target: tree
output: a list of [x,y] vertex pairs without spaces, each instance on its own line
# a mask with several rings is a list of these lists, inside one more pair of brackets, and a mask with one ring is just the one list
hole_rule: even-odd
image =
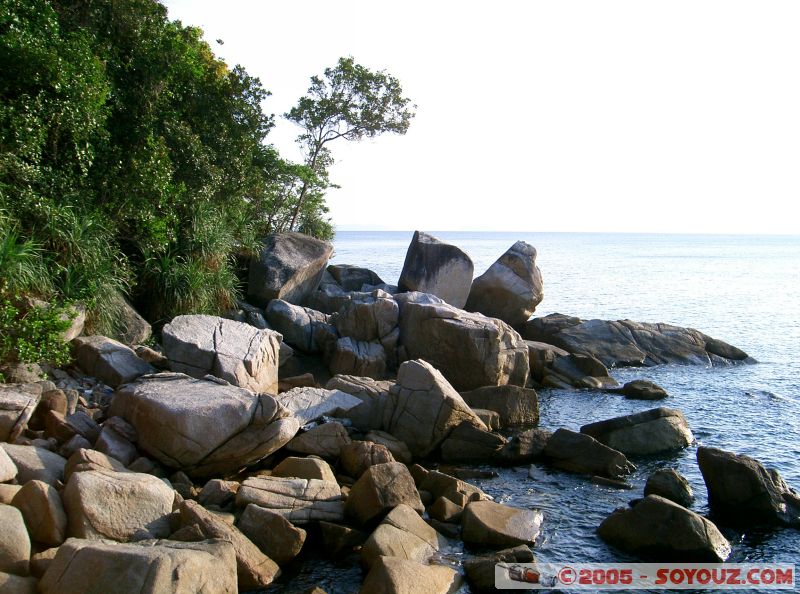
[[334,162],[327,144],[341,138],[351,141],[374,137],[385,132],[405,134],[414,115],[414,105],[410,105],[410,99],[404,97],[399,80],[383,71],[374,72],[355,62],[353,57],[339,58],[337,65],[324,71],[324,79],[316,76],[311,77],[311,85],[306,95],[284,116],[304,129],[298,140],[304,150],[306,166],[315,174],[315,178],[307,178],[302,181],[298,191],[288,228],[293,231],[302,220],[305,206],[311,200],[317,203],[317,209],[305,210],[307,222],[318,228],[320,208],[324,211],[324,190],[332,185],[328,182],[328,168]]

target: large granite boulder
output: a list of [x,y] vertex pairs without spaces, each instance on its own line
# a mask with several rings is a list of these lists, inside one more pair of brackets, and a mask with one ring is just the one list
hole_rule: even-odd
[[429,454],[444,441],[452,430],[466,420],[485,431],[485,426],[438,370],[425,361],[418,360],[404,362],[399,368],[397,382],[390,390],[392,405],[391,417],[385,425],[388,432],[406,443],[414,456],[423,457]]
[[611,478],[618,478],[630,472],[635,468],[627,459],[624,454],[599,442],[587,434],[574,432],[564,428],[560,428],[549,438],[542,454],[549,464],[557,468],[571,472],[591,474]]
[[414,291],[433,294],[457,308],[463,308],[466,303],[471,287],[474,265],[469,256],[456,246],[443,242],[432,236],[420,231],[415,231],[408,249],[398,284],[399,290],[405,292]]
[[394,557],[416,561],[425,562],[446,543],[445,539],[440,535],[420,517],[419,513],[407,505],[401,503],[389,513],[373,532],[363,545],[361,551],[362,561],[365,567],[371,567],[380,556]]
[[800,498],[789,489],[776,470],[766,469],[759,461],[744,455],[740,455],[709,447],[699,447],[697,453],[697,460],[707,488],[709,505],[713,514],[728,524],[737,525],[763,524],[800,526]]
[[378,342],[359,341],[348,337],[337,339],[329,358],[329,370],[332,375],[350,375],[383,379],[387,366],[387,354],[383,346]]
[[237,493],[236,500],[237,505],[242,507],[252,503],[280,515],[290,522],[300,524],[316,521],[341,522],[344,516],[344,506],[341,490],[338,483],[313,479],[269,477],[250,477],[242,483]]
[[496,462],[507,465],[513,465],[528,464],[540,459],[544,454],[547,444],[553,433],[544,429],[532,428],[525,431],[513,435],[496,457]]
[[0,543],[0,572],[5,572],[17,575],[26,576],[29,572],[29,561],[31,554],[31,544],[22,513],[18,509],[9,505],[0,504]]
[[80,336],[73,340],[75,357],[80,368],[89,375],[95,377],[113,388],[125,383],[132,381],[140,376],[154,372],[154,368],[136,355],[133,349],[117,341],[103,336],[94,335],[92,336]]
[[390,415],[391,405],[391,399],[388,392],[395,382],[364,377],[345,375],[335,375],[325,386],[326,390],[342,391],[359,399],[362,402],[351,409],[337,414],[349,418],[354,427],[363,431],[367,431],[383,427],[385,416]]
[[18,470],[16,466],[4,449],[0,446],[0,483],[4,483],[12,480],[16,477]]
[[40,480],[55,487],[64,477],[64,470],[67,462],[65,458],[42,447],[0,443],[0,447],[3,448],[17,469],[16,481],[21,485],[31,480]]
[[0,441],[12,442],[22,434],[38,405],[42,392],[42,387],[37,384],[0,384]]
[[568,355],[556,357],[552,363],[544,370],[541,384],[548,387],[565,388],[611,389],[618,386],[618,382],[610,376],[609,372],[605,365],[593,356],[582,354],[568,354]]
[[651,366],[670,363],[679,364],[714,365],[753,362],[746,353],[720,340],[712,338],[696,330],[662,323],[643,323],[626,320],[611,321],[582,319],[561,314],[553,314],[540,318],[536,318],[527,322],[521,332],[526,340],[543,342],[560,347],[571,353],[592,355],[608,367],[625,366]]
[[424,508],[412,477],[406,466],[398,462],[392,462],[370,466],[352,486],[345,505],[345,514],[361,526],[366,526],[380,521],[387,513],[398,505],[405,504],[421,514]]
[[343,391],[318,388],[300,387],[278,394],[277,399],[283,407],[303,425],[315,420],[323,416],[346,416],[347,411],[361,405],[361,400]]
[[597,533],[604,541],[627,552],[665,562],[704,563],[720,563],[725,561],[731,552],[730,544],[713,523],[699,515],[671,501],[656,495],[650,495],[632,503],[631,507],[617,509],[600,524]]
[[469,421],[465,421],[452,430],[448,436],[441,444],[441,457],[444,462],[451,463],[480,464],[492,462],[508,441],[500,435],[477,427]]
[[408,358],[426,360],[439,370],[458,390],[467,391],[486,386],[511,384],[523,386],[527,383],[529,369],[527,345],[513,329],[502,321],[479,314],[466,312],[447,305],[431,305],[409,302],[402,307],[400,330],[402,344]]
[[397,557],[381,556],[376,559],[358,594],[452,594],[458,591],[462,583],[462,577],[455,569],[442,565],[430,565]]
[[415,472],[414,477],[419,490],[430,492],[434,501],[440,498],[445,498],[459,506],[464,507],[471,501],[487,499],[487,495],[479,488],[447,474],[437,471],[425,471],[422,467],[415,465],[413,469]]
[[125,385],[117,391],[109,411],[109,416],[121,416],[137,429],[139,449],[171,468],[181,469],[193,476],[204,477],[232,474],[243,468],[256,463],[284,445],[295,435],[300,425],[274,398],[266,394],[256,395],[246,389],[207,379],[194,379],[182,374],[164,373],[144,377],[133,383]]
[[257,392],[277,393],[280,344],[282,339],[279,333],[269,330],[261,330],[247,324],[214,316],[198,315],[182,315],[175,318],[163,328],[162,337],[165,354],[173,371],[187,374],[196,378],[201,378],[208,374],[221,378],[231,384]]
[[327,266],[327,270],[340,287],[341,286],[345,291],[360,291],[365,286],[375,286],[385,284],[383,280],[373,271],[369,269],[352,265],[341,264]]
[[39,584],[41,594],[82,594],[108,592],[119,594],[143,594],[147,592],[166,592],[202,594],[238,594],[234,547],[229,542],[218,539],[198,542],[150,541],[126,544],[100,540],[69,539],[57,552]]
[[543,516],[541,511],[515,508],[490,501],[484,500],[470,502],[466,507],[462,516],[462,537],[465,543],[486,546],[506,547],[522,544],[533,544],[540,532]]
[[335,459],[339,457],[342,448],[349,444],[351,440],[345,427],[340,422],[327,422],[297,434],[285,447],[289,451],[318,456],[329,459]]
[[251,260],[249,272],[248,301],[260,307],[265,307],[273,299],[281,299],[296,304],[302,304],[311,292],[316,290],[333,250],[332,244],[298,233],[289,232],[269,235],[264,241],[264,246],[259,257]]
[[340,466],[344,474],[357,480],[369,467],[379,464],[394,462],[396,461],[388,449],[383,445],[368,441],[355,441],[343,447],[340,452]]
[[530,376],[531,380],[537,384],[542,384],[546,373],[551,369],[553,364],[557,358],[569,355],[569,353],[563,349],[543,342],[525,340],[529,356]]
[[14,496],[12,503],[23,515],[31,540],[49,546],[58,546],[65,540],[67,528],[67,518],[61,498],[56,488],[41,481],[31,480],[24,484],[18,493]]
[[473,409],[487,409],[499,413],[501,427],[505,427],[521,425],[536,425],[539,421],[539,411],[538,396],[535,390],[513,385],[505,385],[501,386],[488,386],[461,393],[465,402]]
[[279,565],[286,564],[299,554],[307,536],[306,531],[295,526],[281,515],[253,504],[247,504],[237,524],[242,533],[250,539],[262,552]]
[[664,468],[656,471],[648,477],[644,489],[644,496],[657,495],[674,502],[684,507],[689,507],[694,499],[692,488],[686,479],[674,469],[670,468]]
[[364,297],[348,301],[343,304],[337,313],[331,316],[331,321],[341,336],[360,341],[381,341],[391,334],[399,322],[399,305],[388,293],[378,290]]
[[680,449],[688,446],[695,440],[684,416],[679,410],[661,407],[626,416],[618,417],[585,425],[581,429],[581,433],[587,434],[604,444],[627,455],[647,455]]
[[270,302],[266,309],[266,318],[271,328],[280,333],[287,344],[303,352],[312,354],[321,352],[321,348],[316,339],[316,333],[319,326],[329,324],[330,316],[310,308],[295,305],[280,299],[275,299]]
[[523,241],[518,241],[510,248],[481,275],[474,280],[465,306],[465,310],[479,312],[490,317],[498,318],[513,326],[522,324],[528,320],[544,297],[542,275],[536,264],[537,253],[535,248]]

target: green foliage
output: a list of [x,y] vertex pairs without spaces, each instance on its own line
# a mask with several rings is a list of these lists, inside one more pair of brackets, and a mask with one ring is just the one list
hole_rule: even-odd
[[68,309],[60,307],[45,307],[35,306],[25,309],[19,307],[6,297],[0,300],[0,361],[26,363],[40,363],[45,362],[55,365],[62,365],[68,363],[70,359],[69,345],[63,341],[63,332],[70,327],[72,315]]

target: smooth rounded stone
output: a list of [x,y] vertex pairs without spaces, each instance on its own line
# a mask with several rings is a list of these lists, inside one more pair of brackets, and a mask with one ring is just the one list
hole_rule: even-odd
[[359,525],[364,526],[370,525],[380,521],[388,512],[398,505],[405,504],[421,514],[425,510],[413,479],[406,466],[398,462],[392,462],[369,467],[354,484],[345,503],[345,514]]
[[380,379],[384,377],[387,367],[387,355],[383,346],[378,342],[357,341],[349,337],[344,337],[337,340],[333,347],[328,365],[331,374],[352,375]]
[[354,528],[324,521],[320,521],[319,523],[325,554],[330,557],[335,558],[346,556],[351,553],[363,544],[368,537],[367,534]]
[[464,510],[463,506],[457,504],[444,497],[438,497],[432,505],[428,507],[428,513],[431,518],[444,522],[459,522]]
[[232,543],[235,555],[235,563],[239,589],[244,590],[264,588],[271,584],[280,572],[278,565],[266,555],[236,527],[227,523],[194,501],[186,500],[180,504],[180,518],[183,526],[195,524],[199,527],[205,537],[209,539],[221,539]]
[[383,419],[392,403],[389,397],[389,390],[394,383],[393,381],[377,380],[372,378],[347,375],[335,375],[324,387],[329,390],[339,390],[360,399],[361,403],[352,408],[339,414],[351,420],[353,426],[363,431],[367,431],[383,427]]
[[3,448],[0,448],[0,483],[11,481],[17,476],[18,470],[14,463]]
[[442,460],[448,463],[468,463],[472,464],[487,463],[492,462],[507,442],[505,438],[498,434],[476,427],[471,422],[463,422],[452,430],[446,439],[442,442],[440,450]]
[[636,467],[627,460],[624,454],[603,444],[586,434],[574,432],[564,428],[560,428],[548,439],[543,454],[544,459],[551,465],[557,468],[571,472],[591,474],[612,478],[618,478],[632,472]]
[[64,482],[68,482],[73,473],[91,470],[109,470],[117,472],[126,472],[126,467],[118,460],[96,450],[90,449],[79,449],[70,457],[66,464],[64,471]]
[[499,413],[495,411],[486,409],[476,408],[473,407],[473,411],[490,431],[499,431],[502,426]]
[[42,387],[34,383],[25,384],[0,384],[0,441],[7,442],[14,441],[22,434],[39,403],[42,391]]
[[302,548],[306,538],[306,531],[293,525],[281,515],[249,503],[245,508],[237,524],[239,530],[255,544],[262,552],[279,565],[283,565],[289,562],[297,556]]
[[321,347],[315,339],[316,330],[319,325],[326,325],[330,323],[329,315],[310,308],[292,304],[280,299],[273,299],[267,307],[265,314],[270,327],[281,334],[285,343],[306,353],[312,354],[321,352]]
[[111,426],[104,426],[98,439],[94,446],[96,450],[106,454],[118,460],[126,467],[140,456],[135,446]]
[[307,431],[298,434],[285,445],[286,449],[290,451],[332,459],[339,457],[341,449],[352,442],[345,427],[341,423],[335,422],[322,424]]
[[538,510],[528,510],[515,508],[485,500],[471,502],[467,504],[461,519],[462,531],[462,537],[465,543],[488,546],[511,546],[534,543],[540,531],[543,518],[542,512]]
[[153,367],[138,357],[131,348],[117,341],[107,337],[98,335],[77,337],[73,342],[75,357],[80,368],[88,375],[94,377],[113,388],[129,382],[143,375],[149,374],[155,371]]
[[118,594],[142,594],[146,592],[166,592],[202,594],[238,594],[234,546],[223,540],[209,540],[191,543],[161,540],[126,544],[100,540],[70,539],[61,546],[39,584],[40,594],[84,594],[106,592]]
[[387,431],[407,444],[414,457],[425,457],[437,448],[447,437],[452,430],[463,422],[470,422],[477,427],[485,429],[484,425],[439,371],[425,360],[407,361],[400,366],[396,384],[389,390],[394,409],[386,425]]
[[372,566],[379,557],[394,557],[422,562],[426,561],[446,543],[445,539],[423,520],[418,513],[407,505],[400,504],[390,512],[371,534],[362,547],[361,556],[363,565],[368,568]]
[[16,479],[19,484],[23,484],[31,480],[41,480],[54,486],[63,479],[66,460],[57,454],[41,447],[8,444],[2,442],[1,446],[18,469]]
[[413,458],[410,450],[407,444],[401,440],[386,432],[377,430],[371,430],[365,436],[365,440],[384,446],[388,449],[396,461],[406,464],[410,464]]
[[266,307],[272,299],[281,299],[296,304],[302,304],[319,284],[334,248],[331,244],[300,233],[289,232],[268,235],[264,240],[264,245],[258,258],[252,258],[250,263],[248,285],[248,302],[260,307]]
[[368,285],[372,286],[385,284],[383,280],[373,271],[369,269],[353,265],[341,264],[331,265],[327,266],[327,271],[338,284],[346,291],[359,291],[364,285]]
[[176,493],[158,478],[145,474],[112,471],[103,469],[72,473],[62,495],[68,519],[68,535],[80,538],[99,539],[105,538],[118,541],[139,540],[145,535],[150,538],[163,538],[171,533],[168,516],[172,511]]
[[524,324],[533,314],[536,307],[544,298],[542,275],[536,263],[537,252],[535,248],[523,241],[517,241],[480,276],[474,279],[464,309],[481,313],[487,316],[500,319],[511,325]]
[[254,392],[276,393],[278,385],[279,352],[282,335],[271,330],[259,329],[247,324],[214,316],[200,315],[182,315],[175,318],[161,330],[165,356],[169,359],[171,370],[202,379],[207,373],[222,379],[233,385],[248,389]]
[[474,265],[469,256],[456,246],[446,243],[424,232],[415,231],[409,246],[398,283],[398,291],[407,292],[412,291],[433,294],[455,307],[463,308],[467,301],[471,286],[474,269]]
[[348,411],[363,403],[360,399],[338,389],[306,388],[295,388],[277,396],[278,402],[293,416],[299,420],[301,427],[323,416],[345,416]]
[[453,594],[462,586],[462,578],[456,570],[442,565],[429,565],[410,560],[393,557],[379,557],[375,562],[359,590],[359,594]]
[[487,499],[488,497],[481,489],[464,481],[444,473],[437,471],[431,471],[427,472],[423,475],[419,470],[420,467],[415,466],[418,487],[421,491],[425,491],[429,492],[434,500],[440,497],[446,498],[460,506],[465,507],[468,502]]
[[342,337],[349,337],[356,341],[379,341],[391,334],[398,324],[399,320],[399,307],[396,301],[389,294],[382,291],[376,291],[372,294],[345,302],[336,314],[331,316],[331,323]]
[[630,508],[618,508],[602,522],[597,531],[599,536],[608,543],[627,552],[665,562],[706,563],[720,563],[725,561],[731,552],[730,544],[712,522],[678,504],[656,495],[651,495],[632,503]]
[[656,471],[648,477],[644,490],[644,495],[658,495],[664,498],[672,501],[682,506],[687,507],[691,504],[694,498],[693,492],[687,480],[674,469],[670,468],[664,468]]
[[370,467],[377,464],[396,462],[391,453],[385,446],[369,441],[354,441],[341,449],[339,463],[342,470],[347,476],[357,479]]
[[344,507],[341,490],[338,483],[313,479],[274,477],[248,477],[240,486],[236,499],[237,506],[242,507],[252,503],[282,516],[290,522],[300,524],[319,520],[337,522],[344,520]]
[[543,429],[533,428],[512,436],[503,448],[498,453],[495,459],[499,464],[512,465],[528,464],[543,457],[547,443],[553,433]]
[[272,396],[265,394],[256,395],[248,390],[210,379],[197,380],[182,374],[166,373],[148,376],[126,385],[116,392],[108,414],[121,416],[137,429],[139,449],[165,466],[173,469],[180,468],[192,476],[207,478],[229,475],[258,462],[283,446],[293,437],[299,428],[299,422],[282,408]]
[[402,307],[400,321],[401,342],[408,359],[422,359],[432,364],[459,390],[467,391],[490,385],[526,385],[529,373],[528,348],[518,333],[503,321],[474,313],[469,313],[448,305],[428,305],[409,302]]
[[0,484],[0,504],[11,505],[13,499],[21,488],[21,485],[7,484]]
[[498,551],[494,553],[465,560],[463,565],[468,583],[472,591],[479,592],[495,592],[495,566],[499,563],[529,563],[534,562],[534,556],[531,550],[525,545],[520,545],[515,547]]
[[65,540],[67,528],[67,517],[58,491],[52,485],[36,480],[26,482],[12,500],[12,505],[21,511],[31,540],[49,546],[58,546]]
[[272,470],[272,476],[277,477],[290,477],[306,479],[313,479],[330,482],[336,482],[335,476],[329,464],[323,460],[316,458],[287,457]]
[[240,483],[235,481],[227,481],[220,479],[211,479],[202,488],[197,497],[197,501],[204,506],[214,505],[222,508],[233,502],[238,491]]
[[800,526],[800,503],[785,484],[777,471],[765,468],[759,461],[744,455],[739,455],[715,448],[699,447],[697,453],[697,461],[707,488],[709,505],[713,514],[727,523],[738,526],[745,526],[755,524],[788,525]]
[[27,576],[29,572],[29,561],[31,553],[31,544],[22,513],[16,507],[0,504],[0,554],[0,571],[17,575]]
[[634,414],[592,423],[581,427],[581,432],[591,436],[600,442],[627,455],[649,455],[688,447],[695,440],[682,411],[662,407]]
[[0,572],[0,590],[5,594],[38,594],[38,580],[34,577],[26,577]]
[[567,356],[569,353],[565,350],[547,343],[528,340],[524,341],[528,348],[530,375],[532,381],[542,384],[545,373],[551,367],[555,360],[559,357]]
[[539,421],[539,411],[538,396],[535,390],[518,386],[506,385],[502,386],[487,386],[467,392],[461,394],[465,402],[474,409],[486,409],[494,411],[499,414],[501,427],[505,427],[521,425],[536,425]]
[[665,389],[652,382],[645,380],[634,380],[624,384],[619,392],[629,399],[648,400],[657,400],[667,398],[668,394]]

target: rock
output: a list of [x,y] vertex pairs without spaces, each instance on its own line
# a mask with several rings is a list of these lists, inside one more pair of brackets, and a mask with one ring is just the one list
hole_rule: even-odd
[[133,348],[138,357],[151,365],[158,370],[169,370],[169,360],[160,352],[152,348],[142,345],[137,345]]
[[513,546],[521,544],[532,544],[539,534],[543,517],[541,511],[519,509],[484,500],[470,502],[466,507],[462,516],[462,537],[465,543],[486,546]]
[[333,284],[321,284],[318,289],[310,294],[307,299],[306,305],[314,309],[327,314],[336,314],[344,304],[353,299],[359,299],[369,294],[358,291],[346,291],[333,281]]
[[474,464],[487,463],[493,460],[501,449],[506,443],[506,439],[500,435],[475,427],[471,422],[461,422],[448,436],[441,444],[441,456],[443,461],[450,463],[467,463]]
[[352,487],[345,504],[345,513],[359,525],[364,526],[370,525],[380,521],[387,513],[398,505],[405,504],[421,514],[424,509],[412,477],[405,465],[396,462],[373,465],[366,470]]
[[712,522],[671,501],[655,495],[650,495],[633,503],[631,507],[618,509],[602,522],[597,532],[604,541],[627,552],[665,562],[702,563],[720,563],[725,561],[731,552],[730,544]]
[[687,480],[674,469],[670,468],[664,468],[656,471],[648,477],[644,490],[644,496],[657,495],[674,502],[682,506],[686,507],[690,506],[694,498],[692,489]]
[[433,294],[457,308],[464,308],[471,287],[474,265],[468,255],[455,246],[445,243],[426,233],[415,231],[408,249],[398,284],[399,291],[414,291]]
[[281,515],[252,504],[248,504],[238,522],[238,527],[262,552],[279,565],[283,565],[289,562],[297,556],[302,548],[306,538],[306,531],[293,525]]
[[328,325],[330,316],[310,308],[294,305],[280,299],[273,299],[266,308],[266,317],[271,327],[282,334],[284,341],[293,347],[310,354],[318,353],[322,350],[315,337],[317,328],[321,325]]
[[563,349],[543,342],[524,340],[528,348],[531,381],[542,384],[546,372],[552,365],[557,358],[569,355],[569,353]]
[[430,492],[434,500],[443,497],[464,508],[470,501],[474,501],[486,499],[487,497],[479,488],[454,477],[438,471],[429,471],[423,476],[419,476],[418,488],[422,491]]
[[746,353],[728,344],[710,337],[696,330],[662,323],[656,324],[635,322],[628,320],[611,321],[597,320],[584,320],[559,314],[553,314],[540,318],[535,318],[527,323],[521,332],[525,339],[552,344],[575,354],[592,355],[608,367],[629,366],[650,366],[669,363],[680,364],[713,365],[752,362]]
[[155,371],[153,367],[138,357],[131,348],[113,339],[97,335],[92,336],[80,336],[73,341],[76,360],[81,369],[89,375],[95,377],[113,388],[131,381],[143,375],[149,374]]
[[395,460],[391,453],[385,446],[369,441],[355,441],[341,448],[340,455],[340,465],[344,473],[348,476],[357,479],[371,466],[378,464],[394,462]]
[[65,420],[71,431],[82,436],[92,444],[100,437],[101,429],[91,416],[81,409],[72,414],[67,416]]
[[439,497],[428,509],[428,513],[431,518],[444,522],[459,522],[463,513],[464,508],[444,497]]
[[0,483],[2,483],[13,480],[16,476],[18,472],[17,467],[2,447],[0,447]]
[[206,507],[212,505],[222,508],[233,502],[239,487],[240,483],[233,481],[227,481],[219,479],[210,479],[203,487],[197,497],[197,502]]
[[474,409],[487,409],[497,412],[500,417],[501,427],[506,427],[520,425],[536,425],[539,421],[539,413],[538,396],[535,390],[513,385],[505,385],[501,386],[488,386],[465,392],[461,394],[465,402]]
[[29,561],[31,553],[31,544],[22,513],[16,507],[0,504],[0,533],[2,537],[0,541],[0,571],[22,576],[27,576],[29,572]]
[[0,441],[10,442],[15,440],[22,434],[39,403],[42,391],[40,386],[33,384],[10,384],[6,385],[0,384]]
[[527,383],[529,367],[527,346],[517,332],[500,320],[466,312],[447,305],[428,305],[410,302],[402,307],[400,326],[401,341],[409,359],[424,359],[438,369],[457,390],[467,391],[486,386],[511,384],[523,386]]
[[553,433],[543,429],[533,428],[512,436],[496,457],[497,462],[508,465],[513,465],[528,464],[537,460],[543,456],[548,441]]
[[417,511],[406,505],[400,504],[393,509],[376,528],[363,545],[361,552],[362,562],[365,567],[372,567],[379,557],[393,557],[421,562],[425,562],[447,542],[421,518]]
[[116,472],[126,472],[125,466],[118,460],[98,451],[90,449],[79,449],[70,456],[66,463],[64,470],[64,482],[68,483],[73,473],[91,470],[110,470]]
[[260,307],[265,307],[272,299],[282,299],[291,303],[300,304],[317,288],[333,249],[332,244],[298,233],[270,234],[264,241],[264,246],[259,257],[251,260],[249,273],[248,292],[248,301]]
[[349,337],[337,339],[330,356],[329,367],[330,373],[334,375],[341,374],[375,378],[379,379],[385,376],[387,365],[387,356],[384,348],[379,342],[371,342],[357,341]]
[[684,416],[680,411],[664,407],[593,423],[581,427],[581,433],[589,435],[606,445],[627,455],[647,455],[680,449],[688,446],[695,440]]
[[165,354],[169,360],[172,370],[198,378],[211,374],[232,384],[257,392],[277,393],[280,342],[282,338],[279,333],[269,330],[261,330],[246,324],[213,316],[199,315],[182,315],[175,318],[163,328],[162,335]]
[[221,539],[231,543],[235,552],[238,586],[240,590],[263,588],[269,585],[279,573],[279,569],[276,563],[264,554],[239,530],[223,521],[194,501],[186,500],[180,504],[180,513],[181,523],[185,526],[193,524],[197,524],[206,538]]
[[379,557],[366,577],[358,594],[450,594],[456,592],[462,584],[462,579],[459,573],[452,568],[441,565],[427,565],[414,561],[393,557]]
[[252,503],[280,515],[290,522],[299,524],[321,520],[334,522],[343,521],[344,509],[341,490],[338,483],[311,479],[269,477],[252,477],[245,480],[238,491],[236,501],[238,506],[242,507]]
[[279,394],[295,388],[312,387],[310,388],[318,387],[315,376],[309,372],[303,374],[285,378],[279,380]]
[[69,539],[59,550],[39,584],[41,594],[84,594],[92,592],[113,592],[117,594],[142,594],[146,592],[181,592],[201,594],[234,594],[238,593],[234,546],[223,540],[212,540],[190,543],[167,541],[151,541],[139,543],[123,544],[105,541]]
[[3,448],[18,470],[16,479],[19,484],[24,484],[30,480],[40,480],[51,485],[55,485],[63,479],[66,460],[62,457],[42,447],[17,445],[2,443],[0,448]]
[[399,305],[389,294],[382,291],[375,291],[373,294],[350,300],[344,303],[336,314],[331,317],[331,322],[336,328],[340,336],[349,337],[356,341],[381,341],[390,335],[399,323]]
[[131,464],[139,455],[135,446],[112,427],[106,425],[102,430],[100,435],[94,447],[99,451],[117,459],[125,466]]
[[618,382],[610,376],[607,368],[597,358],[584,354],[569,354],[565,356],[556,357],[552,364],[543,373],[542,385],[560,388],[565,384],[577,388],[602,389],[610,389],[618,386]]
[[714,448],[700,447],[697,452],[697,460],[707,488],[709,505],[713,514],[727,523],[739,526],[757,524],[800,526],[800,501],[791,497],[791,492],[776,471],[766,469],[759,461],[744,455],[739,455]]
[[548,440],[543,455],[550,465],[570,472],[591,474],[612,478],[618,478],[630,472],[635,468],[622,453],[599,442],[592,437],[583,433],[577,433],[560,427]]
[[499,413],[492,410],[476,408],[472,407],[473,411],[490,431],[499,431],[502,427]]
[[379,381],[372,378],[343,375],[336,375],[324,386],[329,390],[339,390],[349,394],[361,400],[360,404],[348,410],[337,414],[347,417],[356,428],[365,431],[383,427],[384,417],[388,415],[391,408],[391,402],[388,392],[394,382],[388,381]]
[[282,408],[274,398],[266,394],[256,395],[247,390],[207,379],[199,380],[180,374],[156,374],[127,385],[118,391],[109,410],[109,416],[119,415],[132,424],[139,434],[138,446],[144,452],[169,468],[181,468],[193,476],[204,477],[232,474],[243,468],[256,463],[286,444],[297,432],[300,424]]
[[438,370],[425,361],[418,360],[404,362],[399,368],[397,382],[390,391],[393,407],[392,415],[386,424],[388,432],[405,442],[414,456],[426,457],[442,443],[453,429],[465,421],[485,430],[485,426]]
[[58,546],[66,539],[67,517],[58,492],[54,487],[38,480],[31,480],[24,484],[12,501],[12,505],[21,511],[31,540],[49,546]]
[[463,565],[468,583],[472,591],[479,592],[492,592],[497,591],[495,587],[495,566],[499,563],[530,563],[534,561],[533,552],[526,546],[520,545],[515,547],[498,551],[489,555],[476,557],[464,561]]
[[73,455],[77,451],[81,449],[92,449],[92,444],[82,436],[75,434],[59,449],[58,454],[67,459]]
[[31,575],[38,579],[41,579],[57,553],[59,547],[53,547],[32,555],[30,561],[30,571]]
[[518,241],[510,248],[480,276],[474,279],[465,307],[467,311],[479,312],[489,317],[498,318],[513,326],[525,323],[533,314],[537,306],[544,297],[542,275],[536,264],[537,251],[534,247],[522,241]]
[[345,556],[351,553],[358,547],[364,543],[368,536],[367,534],[359,530],[349,527],[327,522],[320,521],[319,525],[321,532],[323,544],[323,549],[326,555],[335,558]]
[[400,440],[388,433],[383,431],[374,430],[368,432],[364,439],[386,447],[392,455],[396,461],[409,465],[412,461],[412,455],[406,443]]
[[359,399],[339,390],[328,390],[320,388],[296,388],[278,395],[277,399],[284,408],[299,421],[300,425],[305,425],[323,416],[345,416],[344,413],[363,403]]
[[652,382],[644,380],[635,380],[626,383],[618,392],[630,399],[647,400],[657,400],[667,398],[668,394],[663,388]]
[[151,326],[135,309],[129,301],[120,294],[118,299],[114,300],[114,310],[115,319],[114,330],[115,338],[121,342],[128,345],[135,345],[144,343],[148,341],[152,334],[152,330]]
[[11,505],[13,499],[21,488],[21,485],[9,484],[0,484],[0,504]]
[[327,270],[336,282],[346,291],[359,291],[365,285],[371,286],[385,284],[376,273],[369,269],[351,265],[343,264],[337,265],[328,265]]
[[0,590],[6,594],[38,594],[38,580],[33,577],[24,577],[2,572],[0,572]]
[[286,444],[286,449],[293,452],[319,456],[324,458],[333,459],[339,457],[341,449],[351,442],[346,430],[342,424],[337,422],[330,422],[318,426],[299,434]]
[[335,476],[330,466],[323,460],[315,458],[311,458],[287,457],[273,469],[272,476],[277,477],[290,477],[308,479],[313,479],[330,482],[336,482]]
[[45,378],[46,375],[40,366],[34,363],[20,363],[8,362],[0,365],[0,371],[8,384],[25,384],[36,383]]
[[168,516],[172,511],[175,495],[172,489],[159,479],[147,474],[115,472],[110,470],[90,470],[72,474],[63,493],[63,500],[68,519],[68,535],[80,538],[101,539],[105,538],[118,541],[141,540],[141,536],[148,538],[163,538],[171,533]]

